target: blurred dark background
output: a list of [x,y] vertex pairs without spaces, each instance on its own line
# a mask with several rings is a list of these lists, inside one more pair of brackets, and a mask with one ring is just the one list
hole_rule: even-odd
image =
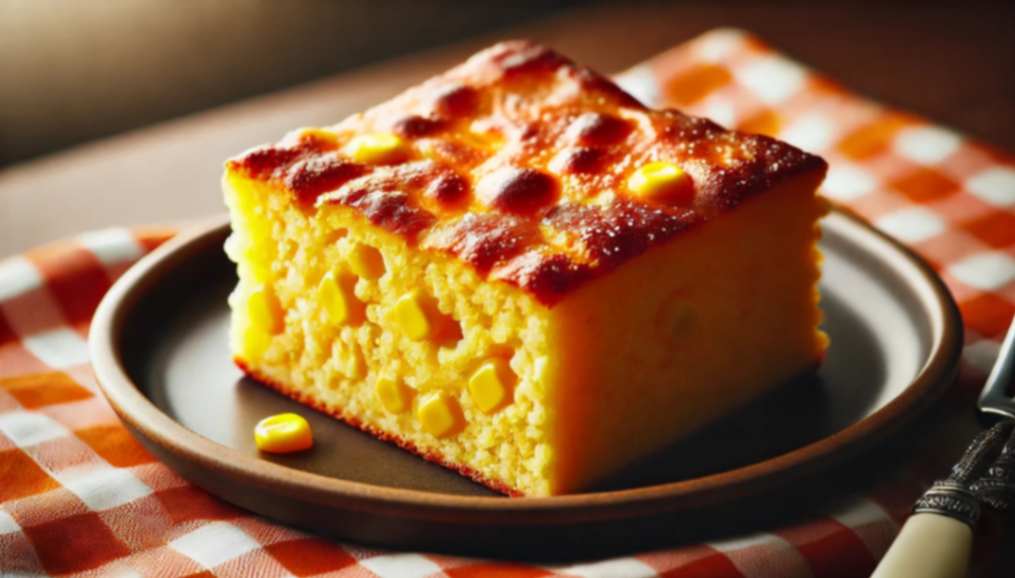
[[0,161],[0,165],[84,141],[298,83],[416,49],[442,44],[578,3],[565,0],[458,1],[446,0],[84,0],[0,0]]
[[480,36],[531,34],[553,41],[557,27],[569,27],[567,42],[587,47],[587,54],[574,54],[606,69],[623,67],[717,25],[740,25],[855,89],[962,129],[1001,146],[1015,147],[1012,104],[1015,100],[1015,2],[766,2],[685,0],[681,2],[500,1],[402,0],[237,0],[198,1],[152,0],[0,0],[0,166],[59,150],[75,144],[424,49]]

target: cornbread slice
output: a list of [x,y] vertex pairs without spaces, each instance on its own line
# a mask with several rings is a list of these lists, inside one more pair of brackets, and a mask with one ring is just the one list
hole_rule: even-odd
[[542,496],[578,491],[819,363],[828,340],[818,331],[816,221],[825,209],[815,192],[827,168],[823,160],[770,138],[727,131],[710,121],[671,110],[649,110],[606,79],[537,44],[510,41],[488,48],[450,71],[332,127],[296,131],[277,144],[254,149],[228,162],[223,184],[234,227],[226,251],[237,264],[239,284],[230,298],[234,360],[244,371],[278,391],[508,494]]

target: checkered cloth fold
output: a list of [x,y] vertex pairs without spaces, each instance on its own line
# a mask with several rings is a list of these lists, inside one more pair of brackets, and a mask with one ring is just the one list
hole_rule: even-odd
[[[815,513],[809,520],[757,534],[565,567],[517,565],[419,553],[377,551],[315,538],[230,507],[192,486],[147,454],[128,434],[99,394],[88,361],[85,339],[93,310],[114,279],[138,258],[173,234],[166,229],[110,229],[86,234],[0,261],[0,576],[70,575],[163,576],[422,576],[817,577],[866,575],[887,547],[923,482],[948,468],[934,454],[921,455],[867,495],[850,497],[831,511]],[[971,404],[998,349],[1000,339],[1015,309],[1015,164],[1012,157],[916,117],[862,99],[777,53],[743,32],[723,29],[706,34],[619,75],[620,83],[649,104],[675,106],[739,129],[770,134],[824,156],[832,166],[822,192],[915,249],[939,272],[959,302],[967,330],[960,384],[950,392],[941,430],[962,444],[973,430]]]

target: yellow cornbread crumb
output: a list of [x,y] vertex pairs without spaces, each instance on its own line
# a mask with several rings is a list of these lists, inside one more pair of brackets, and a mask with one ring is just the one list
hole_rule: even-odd
[[347,155],[355,161],[368,164],[385,164],[394,163],[404,159],[408,153],[406,143],[397,135],[390,133],[367,133],[354,136],[343,149]]
[[513,375],[504,360],[494,359],[483,363],[471,376],[468,383],[468,389],[473,402],[485,413],[489,413],[500,407],[509,398],[509,390],[513,385]]
[[294,413],[282,413],[265,418],[259,421],[255,428],[255,444],[259,450],[270,453],[291,453],[305,450],[313,447],[313,440],[309,423],[301,416]]
[[340,348],[336,354],[337,369],[346,377],[352,379],[359,379],[364,377],[366,369],[364,359],[362,353],[357,349],[348,349]]
[[690,200],[693,194],[693,185],[689,176],[679,165],[669,162],[656,161],[645,164],[633,172],[627,180],[627,188],[637,196],[645,199],[671,203],[677,203]]
[[452,433],[458,428],[460,420],[458,415],[460,411],[456,401],[442,392],[432,392],[421,397],[417,411],[417,417],[424,430],[428,433],[437,437],[443,437]]
[[355,244],[348,256],[348,261],[350,269],[353,273],[361,277],[372,280],[379,278],[385,271],[385,267],[382,255],[377,249],[363,244]]

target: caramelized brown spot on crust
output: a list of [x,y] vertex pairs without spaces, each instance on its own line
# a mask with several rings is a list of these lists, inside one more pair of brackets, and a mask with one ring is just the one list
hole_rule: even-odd
[[290,164],[306,152],[296,148],[267,145],[253,150],[234,160],[229,161],[230,165],[235,167],[247,173],[251,178],[264,179],[272,178],[279,169]]
[[466,168],[481,163],[486,157],[485,153],[475,147],[459,141],[451,140],[437,140],[431,144],[429,153],[432,157],[442,162],[451,166]]
[[518,256],[492,272],[492,278],[510,283],[528,290],[540,301],[547,304],[555,303],[572,290],[594,276],[589,266],[573,262],[566,255],[544,253],[535,248]]
[[574,236],[585,259],[594,266],[610,268],[642,253],[654,243],[665,241],[694,223],[694,214],[689,211],[672,211],[648,206],[625,200],[619,200],[607,206],[568,204],[560,205],[548,214],[543,222],[555,229],[565,231]]
[[534,122],[530,122],[523,126],[518,135],[519,140],[524,141],[534,141],[540,138],[542,132],[540,123]]
[[456,173],[452,172],[449,172],[438,175],[435,179],[431,181],[424,193],[426,196],[436,201],[441,205],[445,207],[453,207],[459,205],[467,198],[469,190],[469,185],[468,180]]
[[436,220],[434,215],[423,209],[412,206],[407,195],[399,192],[379,190],[351,189],[353,190],[342,190],[321,200],[329,204],[339,204],[356,209],[375,225],[414,241],[421,231],[430,227]]
[[304,204],[312,204],[320,195],[337,189],[347,182],[368,172],[365,166],[343,159],[335,154],[326,154],[305,157],[292,164],[286,172],[283,181],[286,187],[293,191],[299,201]]
[[474,113],[478,105],[479,99],[477,90],[469,86],[460,84],[443,88],[436,93],[433,98],[433,107],[438,114],[444,117],[454,119],[468,116]]
[[300,134],[294,142],[273,144],[261,146],[251,150],[238,157],[227,162],[228,166],[246,173],[253,178],[262,179],[271,179],[283,177],[282,171],[298,160],[307,156],[334,150],[337,146],[335,139],[329,133],[326,137],[320,130],[308,130]]
[[607,207],[603,207],[569,204],[558,206],[542,221],[553,229],[566,231],[573,236],[582,259],[574,260],[563,254],[546,254],[535,247],[508,261],[494,271],[493,277],[526,289],[543,303],[553,304],[570,291],[593,277],[642,253],[654,244],[667,240],[695,223],[693,212],[670,212],[631,202],[621,201]]
[[695,209],[706,219],[713,217],[740,204],[745,199],[770,188],[777,182],[806,172],[827,170],[827,163],[822,159],[764,135],[740,135],[736,133],[726,133],[739,137],[737,147],[751,149],[752,157],[736,165],[728,167],[714,167],[705,180],[694,179],[698,188]]
[[407,138],[417,138],[435,133],[439,131],[443,128],[444,124],[441,120],[417,115],[408,115],[393,123],[392,127],[392,131]]
[[531,215],[552,204],[556,199],[559,187],[553,177],[535,169],[505,166],[482,178],[478,186],[477,195],[481,201],[488,206],[504,212],[520,215]]
[[280,182],[295,195],[298,201],[305,205],[311,205],[319,195],[338,188],[346,182],[367,173],[368,168],[343,158],[334,150],[337,145],[334,139],[326,138],[314,131],[309,131],[299,136],[295,143],[261,146],[227,163],[230,168],[244,173],[252,178]]
[[507,77],[526,74],[551,72],[569,63],[563,56],[541,45],[522,42],[524,43],[504,43],[504,49],[499,52],[495,51],[492,55],[492,60]]
[[374,167],[370,173],[361,178],[349,183],[349,188],[385,191],[396,191],[404,193],[408,193],[419,190],[427,185],[440,171],[439,165],[432,161],[424,159],[399,164]]
[[583,145],[607,145],[616,143],[626,137],[631,130],[631,126],[628,122],[613,116],[595,112],[589,112],[579,116],[569,125],[567,133],[569,138],[575,143]]
[[605,157],[604,152],[600,149],[585,147],[574,148],[566,149],[555,158],[552,164],[553,168],[558,171],[564,173],[596,173],[601,169]]
[[426,247],[449,252],[472,265],[482,274],[486,274],[494,265],[503,262],[517,254],[523,249],[538,240],[538,231],[533,223],[513,216],[494,213],[468,214],[457,221],[435,229],[424,243]]

